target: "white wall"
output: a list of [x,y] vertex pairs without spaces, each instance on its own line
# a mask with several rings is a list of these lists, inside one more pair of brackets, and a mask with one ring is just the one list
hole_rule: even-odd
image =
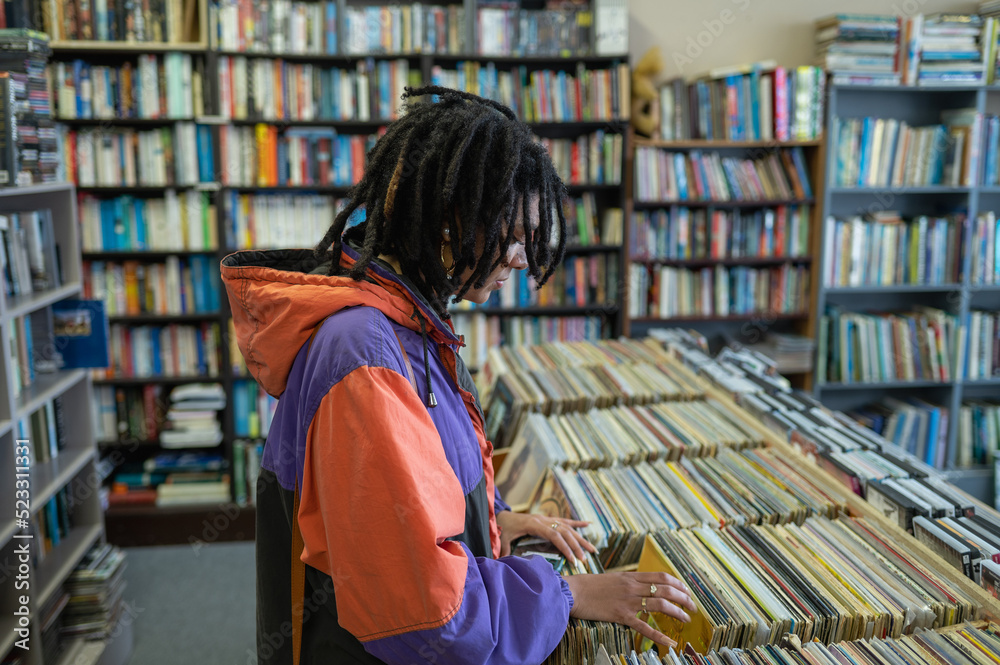
[[663,78],[683,77],[694,78],[712,68],[772,59],[782,66],[814,64],[814,20],[836,13],[880,13],[902,15],[941,12],[974,13],[979,3],[956,0],[630,0],[630,52],[633,64],[652,46],[659,46],[664,60]]

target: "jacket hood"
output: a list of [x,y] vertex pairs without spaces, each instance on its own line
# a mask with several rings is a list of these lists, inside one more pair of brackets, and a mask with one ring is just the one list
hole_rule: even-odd
[[[427,336],[436,342],[456,346],[462,345],[449,324],[442,321],[410,282],[373,261],[369,266],[365,280],[356,281],[349,277],[310,274],[321,264],[311,249],[290,249],[286,250],[246,250],[231,254],[222,261],[221,274],[230,302],[237,341],[250,373],[270,395],[277,397],[284,392],[293,361],[301,348],[316,328],[329,316],[349,307],[368,306],[377,308],[394,322],[417,332],[421,331],[420,318],[424,320]],[[358,254],[345,242],[340,265],[348,268],[355,263]]]

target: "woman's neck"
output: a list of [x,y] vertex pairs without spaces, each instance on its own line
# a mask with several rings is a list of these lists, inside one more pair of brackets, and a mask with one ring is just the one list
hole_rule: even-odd
[[382,254],[377,257],[380,260],[388,264],[393,269],[396,274],[402,274],[401,266],[400,265],[396,258],[391,256]]

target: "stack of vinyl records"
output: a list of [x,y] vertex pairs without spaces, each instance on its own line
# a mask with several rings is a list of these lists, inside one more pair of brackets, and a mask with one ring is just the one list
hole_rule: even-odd
[[757,449],[738,452],[722,450],[717,458],[682,459],[675,462],[660,461],[571,472],[556,466],[538,491],[538,509],[553,505],[562,507],[563,515],[591,522],[580,531],[599,549],[599,557],[603,565],[610,568],[634,564],[638,559],[646,535],[702,526],[799,523],[811,515],[837,515],[842,507],[836,488],[825,487],[820,479],[808,479],[794,469],[773,450]]
[[576,342],[549,344],[522,348],[534,356],[492,353],[484,371],[492,378],[483,391],[482,399],[488,406],[486,436],[498,448],[510,446],[523,427],[528,414],[536,411],[544,414],[582,412],[597,408],[651,404],[671,400],[689,400],[702,396],[701,389],[689,372],[675,364],[671,367],[660,364],[669,359],[660,351],[637,343],[619,344],[620,350],[640,352],[623,354],[607,343]]
[[[633,633],[630,629],[620,624],[571,618],[566,633],[558,646],[546,660],[544,665],[576,665],[587,662],[593,662],[599,645],[606,645],[618,652],[624,652],[632,647]],[[518,541],[512,553],[517,556],[540,556],[546,559],[558,573],[565,575],[588,574],[598,574],[606,571],[596,556],[588,552],[573,565],[569,565],[565,558],[557,552],[551,542],[540,538],[523,538]]]
[[988,664],[1000,662],[1000,627],[993,623],[980,626],[967,622],[960,625],[937,631],[922,629],[898,639],[886,638],[849,641],[828,645],[817,642],[803,642],[790,635],[781,645],[765,645],[749,649],[724,648],[701,655],[689,648],[680,653],[672,649],[661,659],[654,650],[638,654],[628,648],[620,650],[611,642],[599,650],[594,661],[596,665],[756,665],[764,664],[855,665],[923,665],[930,663]]
[[715,529],[700,527],[692,530],[654,533],[655,546],[645,553],[639,570],[663,570],[680,578],[692,591],[698,609],[688,624],[657,614],[659,627],[682,648],[689,643],[699,653],[726,647],[746,649],[779,642],[786,633],[794,633],[803,641],[818,640],[824,643],[863,639],[900,638],[917,630],[951,625],[976,618],[979,602],[942,576],[873,522],[858,518],[812,517],[800,525],[760,525]]

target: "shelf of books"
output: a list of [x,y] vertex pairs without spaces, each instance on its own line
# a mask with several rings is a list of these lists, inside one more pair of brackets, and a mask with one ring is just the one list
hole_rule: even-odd
[[[0,470],[8,479],[0,493],[16,509],[11,521],[0,521],[0,562],[20,574],[7,576],[0,584],[4,618],[0,658],[15,651],[23,656],[22,662],[40,665],[56,651],[63,619],[53,622],[66,603],[60,603],[64,585],[94,545],[103,542],[105,535],[96,447],[93,436],[91,383],[86,370],[76,368],[81,353],[67,333],[77,337],[83,328],[101,330],[102,320],[82,318],[78,306],[82,280],[75,191],[71,183],[48,183],[5,188],[0,195],[0,235],[3,289],[0,293],[0,331],[5,351],[0,356],[0,416],[5,424],[0,437],[0,445],[8,452],[0,458]],[[28,633],[18,635],[17,627],[31,630],[30,651],[16,644]]]
[[937,87],[890,87],[874,90],[866,86],[832,85],[829,96],[827,186],[823,201],[823,240],[817,308],[819,312],[816,395],[824,403],[846,411],[931,466],[948,472],[951,480],[988,503],[993,503],[993,472],[1000,406],[995,400],[1000,383],[998,358],[1000,297],[994,287],[1000,280],[996,214],[1000,198],[995,188],[1000,95],[985,86],[943,90]]
[[[822,194],[823,113],[825,76],[815,67],[786,68],[759,62],[753,66],[715,71],[693,81],[672,80],[660,88],[658,136],[636,139],[629,157],[631,198],[629,205],[627,335],[642,336],[653,327],[683,323],[708,335],[716,346],[724,340],[753,344],[798,332],[801,341],[811,338],[814,309],[815,245],[819,222],[817,201]],[[796,362],[782,367],[805,386],[812,380],[808,363]]]
[[[814,640],[823,645],[845,640],[894,638],[1000,617],[996,588],[999,513],[946,482],[932,469],[842,413],[827,408],[774,372],[774,363],[745,348],[710,354],[705,338],[684,330],[659,328],[649,338],[493,350],[480,377],[480,393],[486,397],[491,439],[508,448],[495,482],[507,500],[548,514],[588,521],[583,531],[598,550],[579,567],[564,563],[557,552],[551,559],[570,574],[625,567],[670,572],[689,585],[697,608],[690,623],[663,621],[660,626],[690,657],[725,648],[773,648],[792,632],[805,644]],[[548,664],[590,661],[599,644],[624,655],[634,647],[631,632],[601,623],[574,621]],[[900,620],[902,607],[914,607],[910,621]]]

